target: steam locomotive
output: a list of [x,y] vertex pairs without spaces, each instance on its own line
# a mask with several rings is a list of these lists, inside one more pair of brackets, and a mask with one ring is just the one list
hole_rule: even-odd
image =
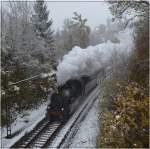
[[78,79],[72,79],[68,80],[65,84],[58,87],[58,92],[53,93],[50,100],[51,100],[50,104],[47,107],[46,117],[51,121],[57,120],[61,120],[63,121],[68,119],[75,111],[84,100],[84,96],[85,97],[97,86],[98,82],[98,77],[99,73],[97,73],[92,76],[92,77],[84,75],[85,76],[82,76]]

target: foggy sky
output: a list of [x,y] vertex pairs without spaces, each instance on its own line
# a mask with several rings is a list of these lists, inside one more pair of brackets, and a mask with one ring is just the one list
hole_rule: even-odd
[[110,12],[108,8],[108,4],[105,2],[69,2],[49,2],[51,1],[47,2],[48,9],[50,12],[50,16],[52,17],[53,21],[53,28],[56,29],[61,29],[63,25],[63,22],[65,18],[72,18],[73,14],[73,12],[77,11],[77,12],[82,14],[83,17],[88,19],[88,23],[87,24],[93,29],[99,25],[100,24],[106,24],[107,19],[110,18],[111,18],[111,16]]

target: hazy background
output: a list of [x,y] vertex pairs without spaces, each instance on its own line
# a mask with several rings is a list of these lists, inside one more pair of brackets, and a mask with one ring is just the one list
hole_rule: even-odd
[[53,24],[54,29],[61,29],[63,25],[63,22],[65,18],[70,18],[73,16],[73,12],[77,11],[77,12],[81,13],[84,17],[84,18],[88,18],[88,24],[92,29],[96,27],[100,24],[106,24],[107,19],[110,18],[111,15],[108,8],[108,4],[107,3],[102,1],[100,2],[65,2],[53,2],[47,1],[49,12],[50,10],[50,15],[54,21]]

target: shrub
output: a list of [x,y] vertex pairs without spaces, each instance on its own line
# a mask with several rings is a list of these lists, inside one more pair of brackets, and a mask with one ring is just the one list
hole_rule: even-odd
[[97,143],[98,147],[114,147],[112,148],[119,147],[124,147],[122,148],[131,147],[143,147],[148,148],[149,144],[149,98],[147,92],[146,94],[146,90],[136,83],[132,82],[131,81],[128,85],[124,86],[117,84],[118,88],[120,88],[120,90],[117,95],[113,99],[113,105],[115,106],[114,110],[108,110],[104,112],[101,116],[100,120],[101,124],[101,133],[97,140]]

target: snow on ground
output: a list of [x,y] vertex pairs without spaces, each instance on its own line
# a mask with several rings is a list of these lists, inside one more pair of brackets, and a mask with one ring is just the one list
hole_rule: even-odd
[[95,148],[96,146],[96,139],[99,132],[99,124],[98,115],[99,109],[98,111],[99,107],[98,100],[95,101],[97,102],[95,102],[85,118],[81,123],[79,128],[76,134],[70,143],[69,148]]
[[58,65],[57,70],[57,78],[58,84],[63,84],[68,80],[71,78],[77,78],[81,76],[82,75],[89,75],[89,76],[93,74],[101,68],[106,66],[107,63],[111,57],[113,53],[113,52],[122,53],[129,53],[131,50],[133,46],[133,42],[132,35],[130,30],[126,30],[119,33],[119,35],[120,43],[113,43],[109,41],[99,44],[95,46],[90,46],[85,49],[79,48],[81,47],[76,46],[66,55],[63,58],[62,62]]
[[[29,111],[26,111],[26,116],[22,117],[21,115],[18,115],[17,119],[11,126],[12,130],[12,134],[13,133],[17,131],[20,131],[20,133],[12,138],[11,139],[7,139],[5,138],[6,134],[6,127],[1,128],[1,143],[2,147],[9,148],[11,146],[18,140],[26,133],[31,131],[39,122],[40,121],[44,118],[46,110],[47,104],[47,102],[43,103],[38,109],[31,110]],[[29,122],[26,122],[27,121]]]

